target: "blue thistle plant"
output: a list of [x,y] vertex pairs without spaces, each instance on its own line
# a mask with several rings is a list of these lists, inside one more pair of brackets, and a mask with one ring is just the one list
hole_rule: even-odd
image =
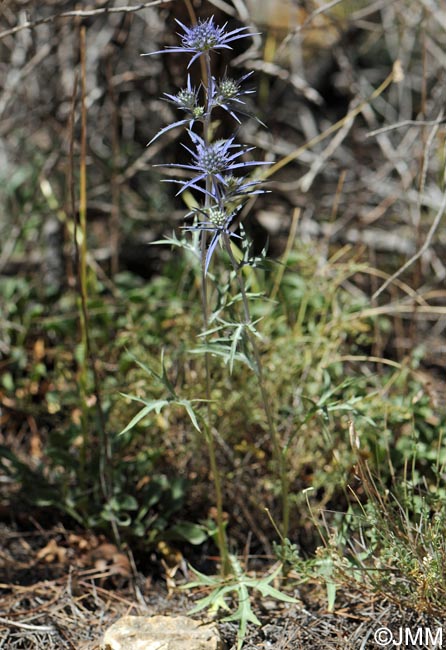
[[[160,166],[183,170],[191,175],[186,179],[167,179],[179,185],[177,196],[190,189],[198,194],[198,205],[185,215],[185,219],[192,219],[193,223],[184,227],[186,231],[199,231],[201,242],[201,269],[204,349],[205,359],[207,416],[205,420],[204,429],[216,494],[217,518],[217,537],[223,577],[230,574],[232,569],[226,536],[222,489],[213,433],[214,421],[211,406],[211,374],[207,338],[209,334],[209,309],[207,295],[207,275],[214,254],[219,244],[226,252],[239,287],[243,313],[242,322],[234,323],[234,335],[229,348],[230,368],[233,363],[238,342],[242,340],[246,350],[251,346],[252,356],[249,364],[257,377],[277,467],[280,475],[284,502],[283,530],[285,537],[288,526],[288,501],[286,468],[265,385],[261,363],[261,357],[255,339],[257,335],[254,323],[251,318],[241,265],[237,262],[230,238],[243,238],[234,232],[239,212],[250,196],[263,192],[259,187],[260,182],[246,173],[268,162],[246,160],[253,148],[236,143],[236,134],[224,139],[215,137],[214,110],[222,109],[240,125],[239,114],[247,114],[244,98],[254,91],[242,87],[252,72],[235,80],[226,73],[221,79],[215,79],[211,69],[211,53],[224,49],[232,49],[230,43],[252,36],[247,26],[231,30],[216,25],[212,17],[189,28],[177,21],[182,29],[181,43],[150,54],[183,53],[191,55],[187,68],[201,58],[203,76],[198,88],[193,87],[188,74],[186,86],[176,94],[165,94],[165,98],[186,116],[182,119],[166,126],[152,138],[151,142],[172,128],[183,125],[191,141],[189,145],[182,145],[191,157],[188,163],[167,163]],[[242,241],[244,253],[247,246]]]
[[[257,188],[258,182],[243,175],[243,170],[267,163],[244,160],[245,156],[253,150],[235,142],[235,135],[225,139],[214,139],[212,117],[216,107],[225,111],[239,124],[237,113],[243,112],[244,102],[242,98],[253,91],[242,89],[243,82],[250,77],[249,73],[236,80],[226,75],[219,81],[211,73],[211,53],[224,49],[231,50],[234,42],[251,36],[250,29],[243,27],[228,31],[226,24],[221,27],[216,25],[213,16],[190,27],[177,20],[177,24],[182,28],[181,44],[147,54],[182,53],[191,54],[187,69],[201,57],[203,65],[203,77],[199,88],[193,87],[188,74],[186,87],[175,94],[165,94],[165,98],[179,110],[185,113],[185,117],[161,129],[152,139],[149,144],[171,129],[182,126],[187,130],[191,142],[190,146],[183,145],[191,158],[190,163],[168,163],[162,166],[185,170],[192,175],[188,180],[173,179],[180,186],[177,196],[190,189],[198,193],[202,202],[185,216],[194,220],[193,225],[185,226],[185,230],[201,232],[202,298],[204,333],[208,331],[207,274],[214,253],[219,242],[228,253],[232,266],[236,264],[231,249],[230,238],[241,237],[233,232],[235,218],[250,195],[262,191]],[[211,380],[208,352],[205,356],[206,380],[207,420],[205,432],[216,495],[217,517],[217,540],[220,553],[223,576],[231,572],[231,568],[223,508],[223,496],[212,429],[211,398]]]
[[[178,109],[186,113],[186,117],[163,128],[153,137],[149,144],[171,129],[181,126],[186,128],[192,142],[191,146],[182,145],[191,156],[191,164],[167,163],[159,166],[188,170],[193,174],[189,180],[165,179],[180,185],[177,196],[189,189],[199,192],[204,198],[204,203],[186,216],[195,218],[194,226],[186,226],[186,230],[199,230],[202,234],[202,241],[206,246],[207,234],[211,234],[211,240],[203,258],[203,267],[206,275],[218,243],[225,238],[235,237],[233,230],[235,217],[243,203],[253,194],[262,192],[256,186],[260,183],[242,175],[237,176],[232,173],[269,163],[261,161],[246,161],[245,156],[254,149],[235,143],[235,135],[229,138],[212,140],[212,112],[218,107],[224,110],[240,125],[240,120],[237,113],[247,114],[243,97],[254,92],[241,86],[251,76],[252,71],[235,80],[226,74],[218,81],[211,73],[210,52],[224,49],[232,49],[230,43],[251,36],[247,26],[227,31],[227,24],[220,27],[215,24],[213,16],[189,28],[177,20],[182,30],[180,46],[171,46],[145,55],[172,53],[185,53],[193,55],[187,67],[200,57],[204,58],[207,75],[198,88],[193,88],[189,74],[186,87],[174,95],[165,93],[165,98]],[[201,135],[197,134],[196,125],[200,125]],[[221,215],[216,219],[215,214]]]
[[[188,74],[186,86],[175,94],[165,94],[165,99],[185,114],[184,118],[164,127],[154,137],[151,142],[173,128],[183,125],[190,139],[190,144],[182,145],[191,157],[188,163],[167,163],[162,166],[186,171],[190,176],[186,179],[167,179],[179,185],[177,196],[191,190],[198,195],[198,205],[185,215],[185,219],[193,219],[192,224],[184,226],[184,230],[198,232],[200,236],[201,274],[204,348],[193,351],[204,353],[206,386],[206,412],[203,416],[203,429],[215,490],[217,517],[216,539],[220,554],[222,576],[212,579],[197,573],[198,580],[184,587],[203,586],[211,587],[211,593],[199,603],[197,610],[209,606],[215,609],[226,608],[225,594],[236,591],[239,598],[239,608],[227,620],[239,620],[238,650],[242,647],[248,622],[259,623],[250,606],[249,589],[257,589],[262,594],[282,600],[294,601],[269,585],[280,569],[263,580],[254,580],[245,575],[235,557],[229,553],[223,504],[223,493],[213,431],[217,424],[212,408],[212,391],[210,351],[215,350],[209,337],[224,328],[225,332],[217,339],[219,352],[229,363],[230,373],[235,359],[244,359],[256,375],[272,444],[273,453],[281,484],[283,507],[282,540],[286,538],[289,520],[288,480],[286,462],[286,449],[281,446],[266,388],[260,353],[256,341],[256,322],[250,316],[249,299],[244,280],[243,266],[250,263],[247,243],[234,231],[239,213],[250,196],[263,192],[259,187],[260,181],[245,173],[268,162],[245,160],[253,148],[236,143],[236,134],[224,139],[215,137],[213,115],[215,109],[222,109],[239,125],[239,115],[247,114],[244,97],[254,92],[243,88],[243,84],[253,73],[246,74],[239,79],[234,79],[226,73],[221,79],[216,79],[211,72],[211,53],[223,49],[232,49],[230,43],[251,36],[247,26],[229,31],[216,25],[212,17],[189,28],[177,21],[183,31],[180,46],[172,46],[149,54],[184,53],[192,55],[187,68],[201,58],[203,75],[200,85],[195,89]],[[211,317],[219,323],[209,330],[208,271],[218,244],[225,250],[232,269],[227,288],[235,278],[240,290],[233,302],[240,309],[234,323],[220,318],[218,308]],[[185,407],[195,427],[201,432],[201,418],[196,418],[190,401],[177,399],[176,403]],[[243,263],[238,262],[230,238],[242,239]],[[174,238],[170,243],[190,247]],[[238,346],[243,346],[243,355],[238,354]],[[145,409],[152,408],[151,402]]]

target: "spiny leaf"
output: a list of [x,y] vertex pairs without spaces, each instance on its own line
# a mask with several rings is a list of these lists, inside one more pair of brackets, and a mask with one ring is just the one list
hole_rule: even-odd
[[169,400],[162,400],[146,401],[141,399],[134,396],[121,393],[121,395],[135,401],[141,402],[147,405],[136,414],[129,423],[119,434],[120,435],[124,434],[135,426],[145,417],[151,412],[154,411],[159,414],[164,406],[169,404]]
[[197,580],[188,583],[181,588],[186,589],[195,587],[210,586],[216,586],[221,585],[221,577],[208,576],[200,572],[196,569],[189,566],[189,570],[196,576]]
[[250,598],[249,589],[259,590],[262,595],[266,595],[281,601],[293,603],[297,602],[294,598],[282,593],[270,585],[280,572],[282,568],[281,564],[270,574],[262,578],[251,578],[245,574],[236,556],[231,555],[230,558],[233,575],[227,578],[206,576],[195,569],[191,569],[197,579],[187,584],[182,588],[205,587],[210,588],[210,593],[196,603],[190,613],[196,613],[205,609],[209,609],[213,612],[223,609],[229,610],[224,596],[234,593],[237,600],[237,607],[236,611],[223,619],[225,621],[239,621],[237,645],[238,650],[242,648],[249,622],[260,626],[260,621],[252,610]]
[[229,607],[224,598],[224,594],[228,591],[224,589],[215,589],[207,596],[199,600],[195,605],[190,611],[191,614],[194,614],[205,609],[209,610],[213,613],[217,613],[220,609],[224,609],[225,611],[229,611]]
[[[132,428],[151,412],[154,411],[159,414],[163,408],[169,405],[175,405],[183,407],[186,411],[193,425],[198,432],[201,432],[196,415],[189,400],[181,399],[170,399],[150,400],[146,400],[129,394],[121,393],[122,396],[134,401],[145,404],[145,407],[139,411],[125,428],[121,431],[119,435],[123,434]],[[205,401],[203,400],[193,400],[196,401]]]
[[[222,357],[225,363],[230,363],[231,359],[231,344],[213,343],[209,343],[206,345],[198,346],[195,348],[188,351],[193,354],[202,354],[207,353]],[[248,356],[238,351],[234,356],[234,359],[240,361],[246,365],[255,372],[255,368]]]
[[262,581],[257,584],[255,588],[264,596],[270,596],[270,597],[280,601],[292,603],[296,603],[297,601],[296,599],[281,592],[268,584],[264,584]]
[[178,404],[184,407],[193,425],[198,432],[201,432],[195,413],[191,405],[191,402],[187,400],[178,400],[177,403]]

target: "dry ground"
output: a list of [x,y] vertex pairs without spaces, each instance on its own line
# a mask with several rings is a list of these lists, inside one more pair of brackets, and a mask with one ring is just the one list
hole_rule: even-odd
[[[68,650],[98,650],[105,629],[123,615],[185,614],[191,607],[193,597],[177,591],[169,597],[163,577],[152,579],[132,569],[132,562],[112,544],[88,533],[71,532],[60,526],[49,530],[18,531],[3,525],[1,532],[0,564],[3,577],[0,584],[0,649],[17,650],[37,648]],[[246,650],[266,648],[273,650],[356,650],[381,647],[373,639],[378,628],[389,627],[398,641],[399,629],[410,629],[414,636],[419,628],[430,629],[434,635],[443,622],[411,611],[403,611],[385,599],[355,590],[339,592],[334,612],[327,612],[323,585],[307,584],[295,590],[299,603],[295,605],[283,604],[279,608],[268,602],[257,603],[256,612],[262,624],[260,628],[250,627],[245,646]],[[220,628],[228,650],[234,646],[237,628],[234,624],[221,622]],[[426,648],[430,646],[412,643],[412,648]],[[152,557],[155,568],[158,559]]]

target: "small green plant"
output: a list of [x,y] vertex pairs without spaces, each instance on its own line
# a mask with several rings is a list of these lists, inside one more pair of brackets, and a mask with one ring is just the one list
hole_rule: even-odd
[[[43,302],[33,282],[24,278],[0,277],[0,302],[6,319],[1,323],[4,347],[1,351],[3,372],[1,377],[0,398],[8,408],[3,411],[0,429],[0,468],[13,484],[22,488],[10,498],[20,502],[22,509],[45,509],[77,524],[110,535],[117,529],[121,541],[144,553],[163,539],[176,540],[192,544],[202,544],[209,535],[207,526],[189,521],[184,509],[193,481],[172,471],[167,462],[159,463],[162,452],[153,441],[141,448],[141,438],[127,433],[119,437],[115,434],[130,416],[130,406],[126,409],[118,395],[117,373],[105,371],[102,359],[106,349],[108,364],[123,371],[136,364],[135,383],[143,381],[145,372],[126,351],[133,319],[140,321],[140,305],[151,305],[157,314],[165,297],[166,282],[162,278],[141,289],[136,278],[116,277],[116,296],[114,300],[97,279],[86,304],[89,316],[89,336],[98,356],[96,361],[101,383],[102,403],[113,450],[112,460],[107,469],[112,480],[112,488],[107,499],[103,495],[99,470],[103,451],[95,436],[88,445],[85,465],[80,449],[84,442],[80,417],[80,399],[76,368],[83,353],[71,343],[76,339],[79,315],[76,291],[68,291],[49,303]],[[15,435],[16,428],[26,426],[26,419],[34,423],[41,442],[40,454],[34,456],[28,445],[30,438]],[[92,432],[96,430],[93,374],[88,370],[86,377],[87,416]],[[155,363],[159,354],[162,326],[147,333],[155,347],[151,359]],[[171,409],[180,415],[184,407],[172,404]],[[108,341],[118,332],[116,345],[111,348]],[[85,481],[79,481],[82,465]],[[125,308],[121,292],[125,288]]]
[[196,579],[183,586],[184,589],[198,588],[209,590],[208,595],[198,600],[195,607],[191,610],[191,614],[207,609],[211,613],[217,613],[221,609],[228,611],[230,607],[227,601],[229,595],[233,594],[237,604],[237,608],[235,612],[223,618],[222,621],[237,621],[238,625],[237,649],[241,650],[246,635],[248,623],[261,624],[254,612],[251,605],[251,591],[257,591],[264,597],[268,597],[280,601],[291,603],[297,602],[294,598],[283,593],[270,584],[278,578],[282,568],[281,564],[271,573],[260,578],[247,576],[235,555],[229,555],[232,575],[224,580],[220,577],[207,576],[194,569],[191,569]]
[[[331,530],[317,523],[324,543],[315,553],[318,560],[313,568],[317,573],[322,565],[329,570],[329,579],[332,586],[332,604],[336,594],[336,585],[356,585],[373,593],[377,593],[403,607],[433,615],[441,616],[446,602],[446,547],[444,535],[446,513],[444,489],[437,484],[434,470],[429,478],[426,474],[422,483],[418,482],[416,467],[419,462],[425,464],[425,456],[414,449],[407,465],[412,467],[410,476],[392,480],[388,488],[378,475],[374,475],[365,458],[358,454],[356,467],[357,475],[363,490],[363,495],[360,500],[354,493],[350,494],[351,503],[346,513],[340,516]],[[296,570],[300,563],[294,560],[293,566]]]
[[127,397],[129,399],[143,404],[144,406],[135,416],[122,431],[121,435],[131,430],[142,420],[152,412],[159,413],[168,406],[176,406],[184,408],[194,428],[201,434],[201,430],[193,406],[193,402],[198,402],[204,400],[187,400],[178,396],[174,386],[168,377],[162,354],[161,361],[162,373],[160,374],[149,368],[144,364],[136,359],[134,359],[135,363],[152,379],[154,379],[162,385],[166,390],[168,397],[163,399],[153,400],[147,400],[136,396],[123,393],[123,397]]

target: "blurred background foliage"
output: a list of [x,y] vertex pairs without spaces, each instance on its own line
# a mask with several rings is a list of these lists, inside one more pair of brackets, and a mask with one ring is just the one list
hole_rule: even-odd
[[[189,252],[151,244],[180,227],[187,208],[153,164],[184,158],[180,133],[174,129],[147,149],[146,143],[176,116],[161,96],[185,85],[184,56],[143,58],[139,55],[176,42],[175,21],[215,15],[217,23],[250,24],[261,34],[216,59],[217,70],[238,77],[253,69],[251,109],[268,128],[251,119],[237,129],[239,139],[256,147],[259,155],[269,161],[291,160],[268,179],[269,193],[257,198],[243,222],[257,255],[267,246],[269,261],[246,273],[251,290],[263,296],[254,302],[253,316],[260,319],[262,354],[283,445],[287,443],[293,516],[290,537],[299,554],[286,560],[296,566],[324,540],[342,575],[349,575],[343,556],[354,531],[384,568],[393,563],[404,572],[408,546],[418,558],[410,526],[429,521],[426,534],[432,541],[439,533],[429,518],[444,516],[445,412],[445,234],[439,226],[444,208],[444,100],[446,13],[442,3],[426,0],[303,2],[172,0],[129,12],[119,1],[89,3],[13,0],[2,4],[0,23],[0,345],[0,516],[24,526],[31,512],[44,525],[62,517],[76,525],[102,530],[142,552],[165,539],[200,544],[214,533],[214,503],[202,441],[180,407],[153,414],[119,437],[136,409],[121,393],[161,399],[163,387],[149,380],[134,358],[159,372],[162,349],[169,381],[188,400],[205,395],[198,359],[190,355],[200,332],[199,270]],[[247,368],[237,362],[231,377],[219,358],[212,359],[218,451],[228,509],[228,533],[234,548],[242,549],[250,533],[252,553],[271,554],[275,532],[265,508],[276,518],[279,496],[256,385]],[[87,187],[87,351],[81,334],[82,302],[77,273],[79,258],[79,167],[81,160],[80,27],[86,27]],[[383,502],[394,521],[406,511],[399,541],[384,531]],[[226,266],[222,259],[210,299],[225,305]],[[426,244],[423,253],[376,298],[372,297],[385,280]],[[389,75],[398,60],[403,74],[371,102],[370,95]],[[219,129],[224,136],[234,132],[234,124],[222,114]],[[362,108],[325,137],[324,132],[358,106]],[[443,548],[432,544],[439,579]]]

